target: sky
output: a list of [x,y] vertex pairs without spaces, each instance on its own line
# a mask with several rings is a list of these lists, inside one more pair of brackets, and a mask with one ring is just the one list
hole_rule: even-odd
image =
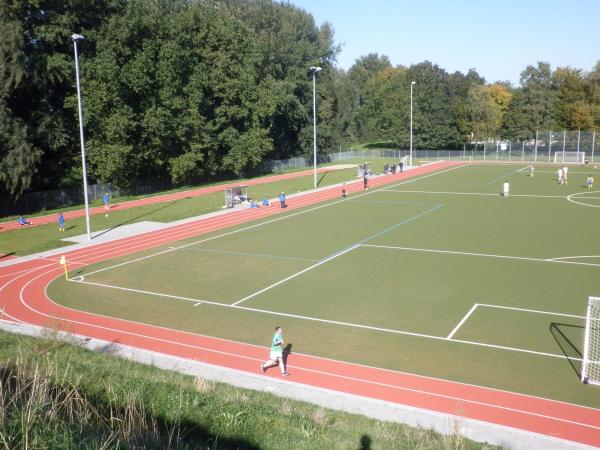
[[412,0],[288,0],[293,4],[312,14],[317,25],[327,22],[331,24],[335,32],[335,42],[342,45],[336,66],[348,70],[358,57],[373,53],[388,56],[392,64],[408,66],[427,60],[437,64],[449,72],[459,71],[465,73],[472,67],[489,82],[508,81],[518,87],[521,70],[542,61],[550,63],[552,68],[569,66],[590,72],[600,59],[600,0]]

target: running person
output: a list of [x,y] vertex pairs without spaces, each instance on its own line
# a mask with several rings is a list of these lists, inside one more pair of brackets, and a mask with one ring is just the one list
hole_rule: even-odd
[[535,169],[533,165],[530,166],[530,171],[529,175],[530,177],[534,177],[534,171]]
[[506,199],[508,197],[510,188],[508,180],[503,183],[503,195]]
[[342,197],[345,198],[347,197],[347,192],[346,188],[345,183],[343,183],[341,193]]
[[281,208],[285,208],[287,207],[286,202],[286,197],[284,192],[281,192],[280,196],[279,194],[279,199]]
[[275,334],[273,335],[271,349],[270,353],[269,360],[264,363],[261,363],[261,370],[264,374],[268,368],[273,367],[279,365],[280,371],[282,376],[286,376],[290,375],[286,372],[283,357],[283,351],[282,347],[284,342],[282,332],[282,328],[276,325],[275,330]]
[[591,174],[590,174],[587,179],[586,182],[589,191],[593,187],[594,179]]
[[568,185],[568,177],[567,179],[568,172],[568,168],[569,167],[565,166],[563,168],[563,181],[564,185]]
[[559,168],[556,173],[557,175],[557,179],[559,184],[562,185],[563,183],[563,169],[561,168]]

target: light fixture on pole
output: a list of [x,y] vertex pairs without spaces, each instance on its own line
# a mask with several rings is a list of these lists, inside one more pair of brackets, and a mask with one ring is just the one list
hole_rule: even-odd
[[82,170],[84,195],[86,218],[86,222],[87,236],[88,240],[91,240],[91,233],[88,194],[87,177],[85,148],[82,105],[80,84],[78,54],[77,47],[77,42],[86,39],[81,34],[73,34],[71,37],[74,44],[74,48],[76,71],[76,78],[78,102],[79,121],[82,163]]
[[316,141],[317,133],[316,110],[316,73],[321,71],[322,67],[312,66],[308,69],[312,72],[313,82],[313,154],[314,176],[314,189],[318,188],[317,187],[317,146]]
[[416,83],[416,81],[411,81],[410,90],[410,139],[409,160],[409,164],[412,168],[413,164],[413,87]]

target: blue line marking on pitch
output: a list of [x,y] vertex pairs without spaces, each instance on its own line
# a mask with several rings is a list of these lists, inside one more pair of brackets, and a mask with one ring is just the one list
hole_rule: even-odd
[[500,180],[505,179],[511,175],[521,171],[525,168],[522,167],[509,173],[496,178],[485,184],[487,186],[495,182]]
[[197,248],[189,247],[181,250],[197,251],[199,252],[218,253],[243,256],[263,257],[279,259],[292,260],[304,261],[311,262],[316,262],[319,260],[299,257],[292,257],[272,255],[255,253],[231,251],[213,249]]
[[442,207],[444,204],[436,204],[436,206],[416,215],[402,221],[394,225],[376,233],[358,242],[353,244],[346,247],[341,250],[337,251],[326,257],[322,259],[325,260],[332,258],[336,255],[345,252],[349,249],[360,246],[360,245],[365,243],[372,239],[373,239],[397,228],[413,221],[421,217]]

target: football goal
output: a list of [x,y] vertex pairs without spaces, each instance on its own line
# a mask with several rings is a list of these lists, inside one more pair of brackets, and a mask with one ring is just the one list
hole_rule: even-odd
[[584,340],[584,350],[581,374],[581,380],[585,383],[600,385],[600,297],[590,297],[588,303]]
[[554,153],[554,163],[570,163],[583,164],[585,160],[585,152],[568,151],[562,152],[564,151],[558,151]]

